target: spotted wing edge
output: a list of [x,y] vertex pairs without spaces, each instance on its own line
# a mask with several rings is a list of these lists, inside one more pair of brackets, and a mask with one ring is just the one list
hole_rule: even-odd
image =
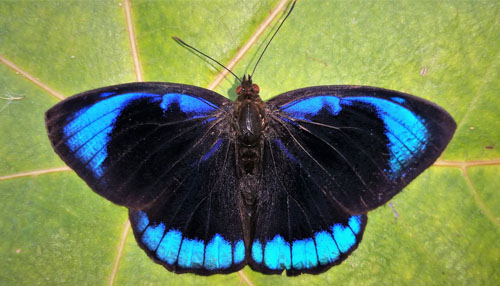
[[[248,265],[249,261],[249,257],[245,249],[244,257],[242,261],[234,264],[227,268],[221,269],[211,270],[200,268],[187,268],[177,267],[177,264],[170,265],[164,261],[160,260],[156,254],[156,252],[148,249],[145,244],[138,242],[142,240],[142,235],[144,231],[140,231],[136,228],[132,226],[133,234],[138,246],[142,249],[153,262],[162,266],[169,271],[173,273],[180,274],[188,274],[186,273],[194,274],[202,276],[211,276],[217,274],[230,274],[241,270]],[[133,223],[135,223],[131,220],[134,220],[138,211],[129,209],[129,220]]]

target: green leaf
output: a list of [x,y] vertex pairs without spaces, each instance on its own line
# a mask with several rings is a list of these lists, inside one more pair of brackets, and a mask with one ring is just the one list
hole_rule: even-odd
[[[371,212],[363,241],[355,252],[343,263],[320,275],[303,275],[293,278],[263,275],[246,268],[240,273],[205,277],[189,274],[177,275],[152,262],[137,245],[127,222],[127,209],[112,204],[92,192],[53,152],[44,129],[44,111],[59,101],[58,95],[68,96],[97,87],[135,81],[136,77],[124,6],[121,1],[1,1],[0,6],[0,211],[0,252],[3,262],[0,268],[0,285],[109,284],[112,279],[115,285],[196,284],[244,284],[263,285],[285,283],[300,285],[324,284],[401,285],[500,285],[500,197],[498,193],[500,166],[500,32],[499,25],[500,3],[496,1],[298,1],[296,8],[269,48],[257,69],[254,80],[260,87],[263,98],[267,99],[292,89],[316,85],[346,84],[371,85],[408,92],[435,102],[450,112],[458,123],[457,133],[438,163],[422,174],[389,204]],[[178,45],[170,38],[175,35],[224,63],[229,62],[269,15],[279,1],[237,0],[197,1],[142,1],[133,1],[131,8],[139,60],[145,80],[176,82],[206,87],[218,75],[218,68]],[[237,75],[250,72],[277,22],[275,20],[234,69]],[[229,76],[215,90],[234,99],[235,80]]]

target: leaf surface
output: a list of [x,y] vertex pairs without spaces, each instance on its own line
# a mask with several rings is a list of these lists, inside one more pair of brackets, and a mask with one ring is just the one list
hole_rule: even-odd
[[[167,81],[207,87],[221,69],[178,45],[171,37],[177,36],[223,63],[228,63],[269,15],[278,1],[222,1],[132,1],[131,9],[137,53],[132,52],[124,2],[120,1],[0,1],[0,225],[2,266],[0,270],[0,285],[60,284],[123,285],[215,285],[275,285],[282,283],[297,285],[480,285],[499,285],[500,197],[498,193],[500,165],[500,28],[500,3],[496,1],[299,1],[294,11],[267,51],[254,76],[264,99],[301,87],[340,84],[370,85],[407,92],[435,102],[450,112],[458,124],[456,135],[438,163],[426,171],[388,204],[370,213],[364,238],[358,249],[343,263],[320,275],[303,275],[293,278],[263,275],[246,268],[240,273],[207,277],[173,274],[152,262],[137,245],[127,223],[127,211],[96,195],[55,155],[46,136],[43,117],[45,111],[64,97],[102,86],[135,81],[139,73],[148,81]],[[275,20],[235,67],[235,74],[249,73],[277,24]],[[236,81],[228,76],[215,90],[234,100]],[[134,56],[140,64],[140,70],[134,69]]]

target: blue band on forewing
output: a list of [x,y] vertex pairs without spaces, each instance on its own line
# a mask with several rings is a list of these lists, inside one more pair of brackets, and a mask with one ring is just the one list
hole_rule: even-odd
[[205,116],[209,113],[217,109],[218,107],[207,101],[201,98],[186,95],[182,94],[170,93],[163,96],[160,106],[165,110],[169,108],[171,104],[178,104],[181,111],[189,114],[193,114],[190,118],[196,118]]
[[151,100],[151,103],[158,104],[166,111],[174,104],[178,104],[180,111],[185,113],[191,118],[205,117],[217,109],[218,107],[207,101],[201,98],[183,94],[171,93],[161,95],[146,93],[131,93],[112,96],[114,93],[104,93],[100,95],[103,99],[95,103],[91,106],[76,112],[65,126],[63,130],[66,145],[74,154],[76,158],[90,169],[96,178],[101,178],[104,172],[102,165],[107,156],[107,150],[106,146],[109,141],[109,136],[112,132],[115,119],[121,114],[122,110],[132,102],[141,99],[146,99]]
[[427,135],[428,131],[423,123],[423,119],[398,103],[404,103],[404,101],[399,100],[395,103],[385,99],[373,97],[349,97],[341,99],[343,104],[363,103],[372,106],[376,110],[379,117],[384,122],[386,130],[386,135],[390,142],[387,147],[391,150],[391,156],[389,164],[391,169],[390,176],[394,179],[399,177],[401,172],[411,160],[414,154],[426,149]]
[[[401,176],[401,171],[406,168],[415,154],[420,152],[426,148],[428,132],[422,118],[404,107],[406,100],[399,97],[393,97],[389,100],[383,98],[364,96],[340,98],[332,95],[320,95],[296,100],[281,107],[281,110],[292,119],[298,119],[310,121],[323,110],[329,111],[332,116],[338,116],[343,109],[353,105],[364,106],[368,106],[376,111],[378,116],[384,123],[386,131],[385,132],[389,142],[387,146],[391,153],[389,163],[390,170],[387,171],[393,180]],[[283,119],[293,124],[296,124],[284,116]]]
[[333,115],[337,115],[342,109],[340,105],[340,100],[338,97],[327,95],[324,96],[316,96],[297,100],[290,103],[281,107],[281,110],[285,112],[290,114],[292,117],[305,120],[310,120],[310,116],[311,117],[317,114],[321,110],[325,108],[329,110]]

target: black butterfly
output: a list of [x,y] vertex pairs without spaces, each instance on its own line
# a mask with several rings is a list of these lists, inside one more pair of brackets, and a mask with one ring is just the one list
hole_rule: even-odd
[[46,112],[46,123],[49,137],[55,152],[97,193],[115,203],[129,208],[131,223],[138,243],[154,261],[175,272],[191,272],[203,275],[234,272],[248,265],[254,270],[268,274],[286,271],[288,275],[322,272],[343,261],[360,243],[367,221],[367,212],[387,202],[438,158],[452,138],[456,125],[451,116],[435,104],[408,94],[374,87],[356,86],[318,86],[289,91],[264,103],[259,96],[259,88],[250,77],[244,77],[237,91],[238,97],[235,102],[207,89],[183,84],[147,82],[118,85],[85,92],[66,99]]

